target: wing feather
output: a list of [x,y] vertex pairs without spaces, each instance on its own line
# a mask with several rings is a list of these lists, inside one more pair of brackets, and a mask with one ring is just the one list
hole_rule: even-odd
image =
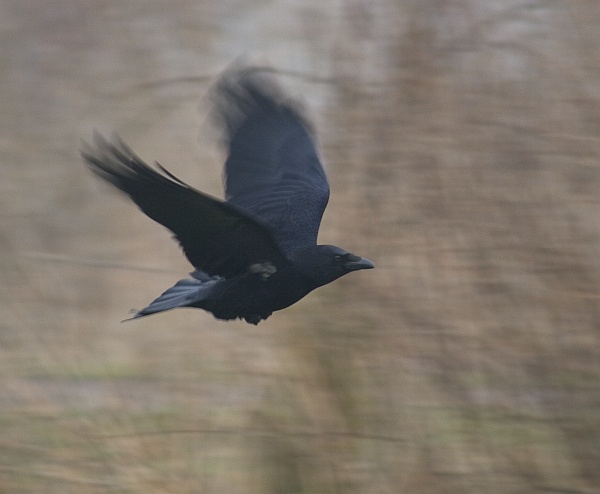
[[215,88],[215,115],[224,129],[228,155],[224,169],[225,196],[228,203],[237,206],[268,227],[285,254],[316,243],[320,222],[329,197],[329,188],[326,176],[317,152],[313,134],[297,103],[285,98],[275,84],[256,68],[246,68],[225,74]]
[[84,145],[82,154],[90,169],[131,197],[144,213],[173,232],[180,243],[186,256],[193,266],[213,276],[232,277],[248,271],[253,264],[268,261],[277,268],[288,263],[268,228],[251,218],[234,205],[226,203],[194,189],[167,171],[162,166],[157,165],[162,174],[149,167],[116,135],[109,141],[95,132],[94,146]]

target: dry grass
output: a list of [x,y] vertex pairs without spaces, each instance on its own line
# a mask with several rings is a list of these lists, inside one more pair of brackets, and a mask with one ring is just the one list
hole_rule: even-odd
[[[291,7],[294,23],[282,26],[281,10],[266,16],[258,7],[235,13],[266,36],[262,48],[277,66],[323,77],[283,79],[304,94],[315,115],[333,189],[321,241],[336,243],[375,260],[378,269],[341,279],[256,328],[240,323],[222,324],[197,311],[181,311],[119,326],[129,306],[145,303],[188,269],[166,234],[85,174],[76,155],[77,139],[91,117],[113,124],[148,159],[154,157],[200,187],[217,194],[219,157],[209,133],[196,142],[198,85],[174,82],[138,87],[194,74],[194,67],[163,50],[201,45],[196,64],[216,67],[231,56],[219,39],[239,36],[227,6],[181,1],[146,18],[138,10],[93,16],[66,0],[56,2],[53,17],[18,1],[3,13],[35,25],[23,34],[7,34],[0,110],[12,118],[0,152],[4,163],[0,223],[0,492],[158,492],[530,493],[598,493],[600,454],[600,159],[600,59],[598,55],[600,8],[591,1],[551,2],[348,2],[337,10],[314,1]],[[167,273],[123,269],[118,263],[165,268]],[[25,54],[34,58],[24,65],[33,75],[13,65]],[[65,255],[71,262],[29,255],[33,253]],[[139,19],[158,24],[159,37]],[[88,258],[109,264],[74,263]]]

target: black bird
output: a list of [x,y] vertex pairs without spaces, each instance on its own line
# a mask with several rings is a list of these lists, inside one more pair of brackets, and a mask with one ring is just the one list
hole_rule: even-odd
[[317,153],[312,132],[298,105],[286,98],[275,84],[256,68],[248,67],[226,72],[214,87],[213,94],[215,105],[214,115],[223,127],[228,154],[224,167],[225,201],[218,200],[189,186],[156,162],[157,171],[149,167],[116,135],[109,141],[96,132],[93,145],[84,144],[82,155],[90,169],[128,195],[144,213],[173,232],[194,269],[192,278],[180,280],[145,308],[135,313],[136,318],[180,307],[194,307],[209,311],[218,319],[228,320],[242,318],[253,325],[267,318],[274,312],[290,306],[318,287],[327,284],[352,271],[373,268],[372,262],[332,245],[317,245],[316,241],[321,218],[329,198],[329,186]]

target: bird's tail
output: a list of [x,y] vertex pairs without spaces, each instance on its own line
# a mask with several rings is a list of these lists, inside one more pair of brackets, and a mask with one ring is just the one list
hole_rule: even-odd
[[185,279],[178,281],[175,285],[164,292],[146,307],[138,311],[134,311],[134,315],[128,320],[142,317],[169,310],[180,307],[192,307],[205,308],[204,306],[210,303],[211,296],[215,285],[220,279],[216,277],[202,276],[200,280],[195,273],[191,274],[196,277],[192,279]]

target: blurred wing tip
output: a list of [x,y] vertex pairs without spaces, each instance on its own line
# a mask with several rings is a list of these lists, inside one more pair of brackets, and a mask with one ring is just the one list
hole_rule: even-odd
[[269,66],[255,65],[248,65],[237,62],[224,71],[213,87],[210,93],[213,107],[211,116],[218,126],[224,129],[227,142],[236,131],[251,114],[257,111],[263,111],[281,113],[287,112],[297,118],[310,133],[314,135],[314,128],[308,117],[306,106],[301,100],[289,96],[281,87],[275,77],[277,70]]
[[91,154],[97,154],[101,153],[105,155],[114,155],[119,154],[130,157],[135,157],[135,153],[131,149],[123,140],[116,131],[112,131],[109,137],[105,137],[105,134],[96,129],[94,129],[92,134],[91,143],[83,138],[82,141],[82,153]]

